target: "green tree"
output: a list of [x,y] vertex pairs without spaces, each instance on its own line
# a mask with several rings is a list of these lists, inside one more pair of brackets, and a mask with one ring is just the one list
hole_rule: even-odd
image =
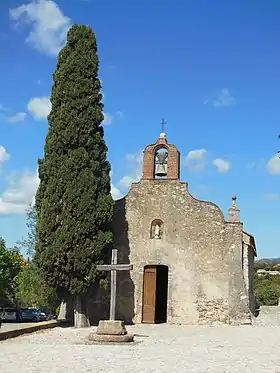
[[52,109],[48,117],[49,127],[45,143],[43,159],[39,160],[39,174],[40,182],[36,197],[37,224],[36,229],[36,249],[34,258],[49,285],[56,288],[59,294],[70,295],[74,300],[75,327],[89,326],[86,301],[87,296],[94,286],[99,283],[100,275],[96,269],[96,264],[102,263],[112,244],[113,236],[111,230],[114,203],[110,193],[110,165],[107,159],[107,149],[104,139],[101,87],[98,77],[99,62],[97,52],[96,38],[91,28],[81,25],[74,25],[68,32],[66,45],[59,53],[56,70],[53,75],[53,84],[51,98]]
[[36,241],[36,206],[33,204],[32,206],[31,204],[27,210],[27,220],[26,225],[28,229],[28,234],[26,239],[18,240],[17,242],[17,246],[18,246],[22,249],[26,249],[26,253],[29,257],[33,257],[35,251]]
[[58,300],[55,292],[53,288],[49,287],[44,280],[39,270],[34,263],[28,263],[18,275],[16,279],[15,293],[15,297],[18,303],[22,306],[28,306],[39,307],[42,309],[47,309],[54,312],[58,304]]
[[265,278],[267,279],[262,279],[255,288],[255,296],[261,305],[271,306],[278,305],[278,301],[280,296],[280,289],[279,285],[273,282],[271,278]]
[[260,275],[256,272],[260,269],[264,269],[269,272],[270,271],[278,271],[279,267],[275,264],[277,259],[271,260],[270,264],[265,262],[256,262],[254,266],[254,290],[255,296],[258,301],[262,305],[268,306],[277,305],[280,295],[280,275],[270,275],[269,273]]
[[14,297],[15,281],[16,277],[25,265],[25,261],[23,257],[19,254],[18,250],[14,249],[7,249],[6,244],[3,238],[0,238],[0,299],[2,303],[9,303],[14,301]]

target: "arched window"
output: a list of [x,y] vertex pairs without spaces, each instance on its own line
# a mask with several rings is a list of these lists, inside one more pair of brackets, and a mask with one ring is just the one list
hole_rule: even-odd
[[164,147],[162,147],[157,149],[154,155],[154,178],[157,179],[162,179],[167,177],[167,170],[168,156],[168,152],[166,148]]
[[150,233],[150,238],[153,239],[161,239],[163,235],[163,221],[159,219],[155,219],[151,222]]

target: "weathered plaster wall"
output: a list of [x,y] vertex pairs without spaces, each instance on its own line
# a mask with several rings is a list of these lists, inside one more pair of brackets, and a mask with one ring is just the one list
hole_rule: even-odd
[[[118,273],[117,317],[127,321],[141,322],[142,306],[143,272],[144,266],[148,264],[163,264],[169,266],[168,301],[168,322],[194,324],[200,323],[227,322],[233,323],[248,322],[248,302],[242,270],[242,223],[226,223],[220,209],[214,204],[196,200],[188,193],[186,183],[181,183],[177,180],[158,181],[154,180],[141,180],[138,184],[133,184],[126,198],[117,202],[114,221],[115,246],[119,249],[119,263],[133,263],[134,269],[130,274],[126,272]],[[150,239],[150,232],[151,222],[155,219],[161,219],[163,223],[163,234],[160,240]]]
[[248,271],[249,277],[248,275],[249,281],[249,289],[248,287],[249,295],[249,303],[250,309],[253,315],[255,314],[255,306],[254,287],[254,266],[255,254],[252,248],[250,246],[250,249],[248,251]]
[[254,257],[255,257],[254,253],[253,248],[248,245],[247,243],[243,242],[243,270],[247,293],[249,298],[249,306],[250,310],[254,315],[255,309],[254,288],[253,282],[254,276]]
[[226,240],[228,247],[229,287],[229,319],[230,323],[235,325],[242,324],[247,324],[251,323],[251,316],[249,308],[249,301],[243,271],[243,252],[242,248],[243,228],[241,223],[234,222],[226,224]]

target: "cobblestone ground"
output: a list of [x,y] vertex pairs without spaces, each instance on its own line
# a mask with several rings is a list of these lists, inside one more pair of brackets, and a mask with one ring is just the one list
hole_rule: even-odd
[[7,373],[67,373],[104,372],[108,373],[123,372],[147,372],[151,373],[156,372],[209,372],[213,373],[228,372],[255,372],[280,372],[280,327],[245,326],[239,327],[220,326],[216,327],[161,325],[138,325],[136,326],[128,327],[128,331],[136,334],[134,344],[122,345],[87,345],[85,342],[90,330],[77,330],[73,328],[57,328],[0,342],[0,373]]

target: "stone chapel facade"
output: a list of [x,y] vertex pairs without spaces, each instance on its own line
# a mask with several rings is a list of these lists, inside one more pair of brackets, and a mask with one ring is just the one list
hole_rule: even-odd
[[240,216],[234,196],[226,221],[220,208],[213,203],[195,199],[188,191],[188,183],[180,181],[180,154],[176,147],[168,143],[163,132],[154,144],[147,146],[144,151],[142,179],[137,183],[133,183],[127,195],[116,202],[114,221],[114,244],[118,251],[118,263],[132,263],[133,269],[130,273],[121,271],[117,275],[117,306],[116,317],[129,323],[161,323],[200,324],[225,323],[237,325],[251,323],[254,312],[253,279],[253,265],[256,252],[254,237],[243,231],[243,225],[240,221]]

